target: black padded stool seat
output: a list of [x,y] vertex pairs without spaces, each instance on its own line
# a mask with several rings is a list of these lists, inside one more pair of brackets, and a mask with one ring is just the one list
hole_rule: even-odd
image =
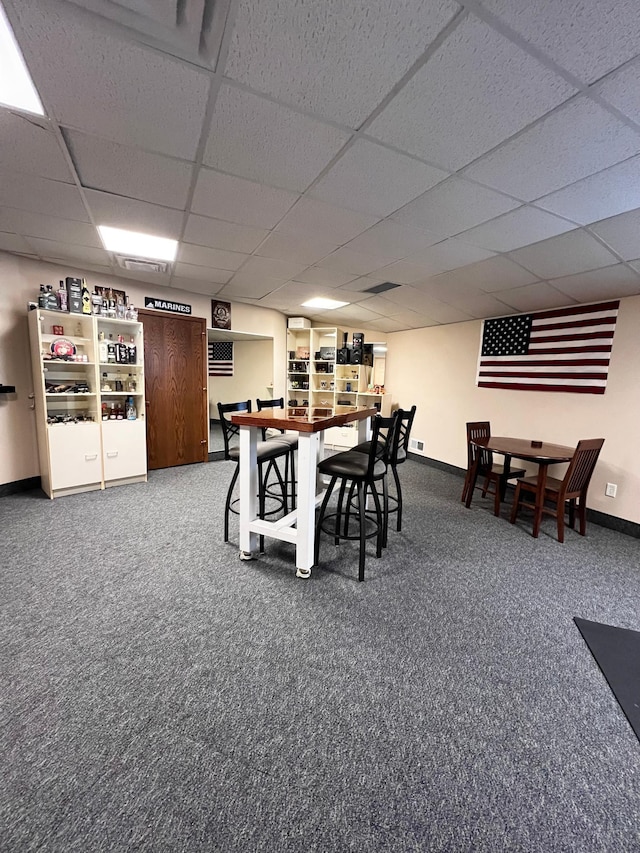
[[[319,472],[330,476],[334,475],[356,479],[365,479],[368,472],[368,457],[372,443],[367,441],[367,453],[354,450],[342,452],[320,462],[318,466]],[[374,466],[374,476],[377,479],[385,474],[386,464],[381,460],[377,460]]]

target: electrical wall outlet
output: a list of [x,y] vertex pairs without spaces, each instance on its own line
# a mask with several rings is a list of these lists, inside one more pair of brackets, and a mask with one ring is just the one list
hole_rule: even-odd
[[605,494],[606,496],[614,498],[616,497],[617,489],[617,484],[607,483],[606,485]]

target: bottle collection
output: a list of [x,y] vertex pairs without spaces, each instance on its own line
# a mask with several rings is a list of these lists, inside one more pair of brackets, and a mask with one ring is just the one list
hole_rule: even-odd
[[119,401],[103,402],[101,408],[101,416],[103,421],[112,420],[127,420],[132,421],[137,419],[137,411],[133,397],[129,396],[124,404]]
[[117,340],[113,340],[113,334],[110,332],[107,339],[104,331],[100,331],[98,344],[99,362],[103,364],[128,364],[135,365],[137,362],[137,348],[134,342],[133,336],[130,336],[129,343],[125,343],[124,336],[120,334],[117,336]]
[[138,309],[130,303],[129,298],[123,291],[115,291],[111,288],[97,288],[91,293],[85,279],[68,277],[59,281],[59,288],[55,292],[51,284],[41,284],[38,299],[38,307],[50,310],[81,314],[92,314],[111,319],[136,321],[138,316]]

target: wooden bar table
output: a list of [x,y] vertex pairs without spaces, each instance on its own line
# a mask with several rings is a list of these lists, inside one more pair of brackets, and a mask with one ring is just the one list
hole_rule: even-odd
[[[504,455],[505,459],[504,468],[504,484],[508,478],[511,457],[513,457],[538,464],[538,473],[534,515],[533,536],[538,537],[541,522],[548,467],[552,464],[568,462],[572,459],[576,448],[544,442],[506,437],[479,438],[471,442],[477,447],[482,448]],[[479,454],[477,454],[476,465],[478,464]]]
[[[296,576],[306,578],[310,576],[314,560],[315,524],[315,510],[325,491],[319,483],[316,464],[324,455],[324,430],[356,421],[358,425],[358,442],[366,441],[370,418],[378,412],[375,408],[361,407],[347,413],[328,416],[288,416],[280,410],[265,410],[253,413],[240,412],[231,415],[232,422],[239,426],[240,466],[239,481],[240,495],[239,532],[240,560],[254,560],[260,535],[294,543],[296,547]],[[258,518],[258,483],[257,444],[262,427],[298,431],[298,477],[296,509],[275,522]]]

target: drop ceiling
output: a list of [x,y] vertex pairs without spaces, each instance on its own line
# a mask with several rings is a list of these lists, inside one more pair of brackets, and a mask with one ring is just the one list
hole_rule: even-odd
[[[382,333],[640,294],[640,19],[636,0],[491,0],[459,2],[452,0],[352,0],[342,3],[311,0],[4,0],[4,6],[48,116],[40,118],[0,107],[0,249],[101,273],[127,275],[102,247],[94,226],[104,224],[178,239],[181,247],[170,275],[148,276],[149,283],[257,305],[331,324],[356,325]],[[317,295],[351,303],[335,312],[303,309],[300,303]],[[387,280],[401,285],[380,295],[367,290]]]

